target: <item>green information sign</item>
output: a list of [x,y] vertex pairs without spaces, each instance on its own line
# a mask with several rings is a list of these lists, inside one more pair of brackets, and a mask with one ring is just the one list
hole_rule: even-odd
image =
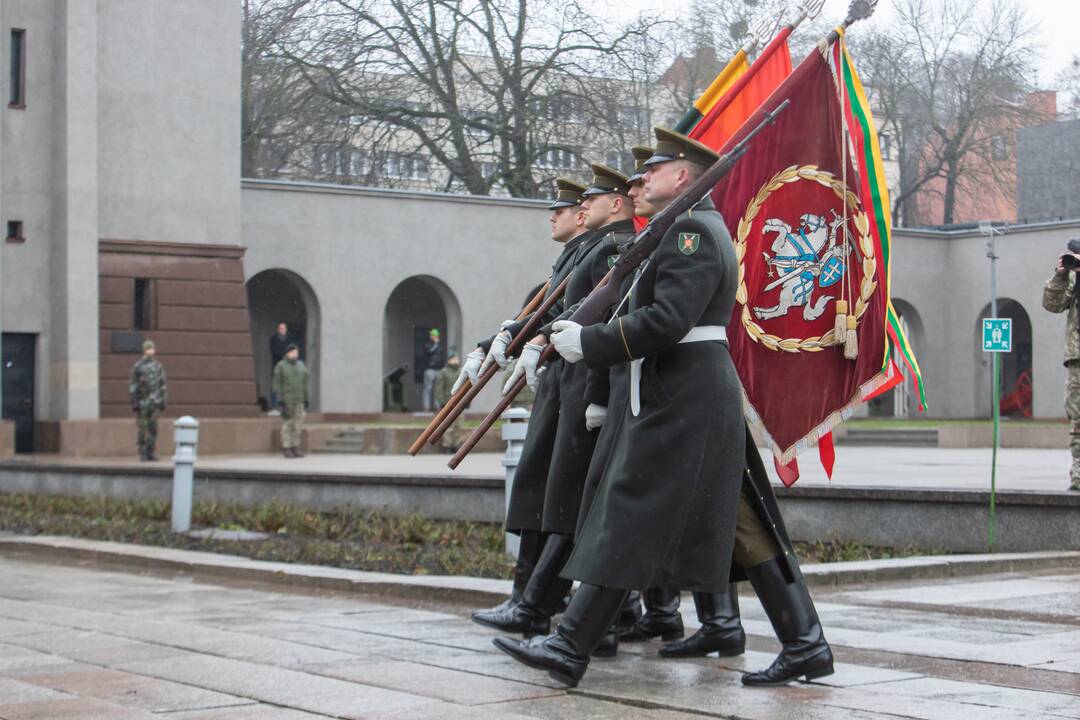
[[1011,319],[991,318],[983,318],[982,349],[986,352],[1011,352]]

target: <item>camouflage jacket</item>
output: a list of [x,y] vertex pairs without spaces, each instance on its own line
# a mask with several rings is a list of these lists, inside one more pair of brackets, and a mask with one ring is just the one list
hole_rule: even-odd
[[433,398],[436,405],[440,408],[447,403],[452,394],[451,390],[460,372],[460,366],[445,365],[435,377],[433,389]]
[[275,366],[272,376],[272,390],[279,397],[282,404],[289,408],[295,408],[305,406],[309,398],[308,392],[309,372],[302,360],[291,361],[287,358],[281,361]]
[[160,411],[165,409],[167,401],[167,388],[165,371],[161,363],[154,359],[143,357],[132,368],[129,375],[128,389],[133,408],[138,409],[154,408]]
[[1058,313],[1067,312],[1067,319],[1065,353],[1065,364],[1080,360],[1080,312],[1076,299],[1076,273],[1065,271],[1059,271],[1054,274],[1045,286],[1043,296],[1043,307],[1050,312]]

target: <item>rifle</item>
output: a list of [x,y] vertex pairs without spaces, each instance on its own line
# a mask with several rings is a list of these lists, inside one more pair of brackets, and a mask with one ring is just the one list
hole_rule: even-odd
[[[471,388],[471,383],[467,378],[462,385],[448,400],[438,412],[421,434],[410,447],[408,451],[410,455],[416,455],[446,417],[462,400]],[[514,320],[520,320],[526,317],[537,309],[543,300],[544,295],[550,284],[550,277],[518,314]]]
[[[634,242],[578,307],[569,319],[581,325],[591,325],[602,321],[608,310],[618,304],[621,282],[653,253],[667,231],[679,217],[699,203],[734,166],[736,162],[747,150],[752,139],[773,122],[778,115],[788,107],[791,101],[786,99],[770,112],[766,112],[757,125],[692,183],[666,207],[654,216],[636,238]],[[478,426],[449,461],[449,468],[455,469],[512,402],[515,396],[524,388],[526,381],[523,375]],[[540,363],[548,361],[555,353],[554,347],[550,342],[541,354]]]
[[[569,274],[563,280],[537,308],[520,332],[512,340],[509,344],[506,352],[508,357],[531,338],[532,334],[538,327],[543,317],[550,309],[564,294],[570,278]],[[500,370],[497,364],[492,364],[478,379],[476,384],[472,386],[457,404],[443,419],[441,423],[430,436],[428,442],[435,444],[464,411],[471,402],[482,389]]]

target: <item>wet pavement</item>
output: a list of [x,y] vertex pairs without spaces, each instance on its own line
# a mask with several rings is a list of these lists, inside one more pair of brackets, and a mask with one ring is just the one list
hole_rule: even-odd
[[[298,720],[306,718],[521,720],[532,718],[635,718],[671,720],[705,716],[750,719],[978,718],[982,720],[1080,717],[1080,569],[838,589],[815,597],[838,662],[836,674],[816,682],[777,689],[745,689],[739,683],[740,669],[765,665],[778,648],[760,607],[745,587],[742,602],[750,648],[744,657],[730,659],[662,660],[656,643],[624,645],[615,660],[595,660],[580,687],[569,692],[495,651],[489,642],[495,634],[469,622],[466,608],[442,605],[417,606],[380,598],[283,591],[268,587],[205,581],[183,576],[125,573],[89,567],[0,558],[0,718],[5,720],[56,719]],[[683,607],[688,626],[696,625],[691,607]]]

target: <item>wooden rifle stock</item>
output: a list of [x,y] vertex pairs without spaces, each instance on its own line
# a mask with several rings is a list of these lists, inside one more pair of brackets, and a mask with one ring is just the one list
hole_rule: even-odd
[[[427,442],[433,444],[438,441],[442,436],[464,411],[471,402],[482,389],[500,370],[497,364],[492,364],[478,379],[468,392],[446,416]],[[511,341],[507,349],[507,355],[511,354],[524,344],[539,325],[542,318],[562,296],[570,279],[568,274],[562,281],[539,306],[533,313],[520,332]]]
[[[622,281],[653,253],[667,231],[681,215],[699,203],[733,167],[735,163],[746,151],[751,140],[774,120],[791,102],[786,99],[770,112],[766,112],[758,124],[726,154],[722,156],[668,205],[651,219],[647,226],[639,232],[633,243],[571,315],[570,320],[584,326],[602,322],[610,309],[618,304]],[[478,426],[448,463],[451,469],[455,469],[526,385],[523,375]],[[549,343],[542,354],[538,366],[552,357],[555,348]]]
[[[448,400],[438,412],[418,438],[413,442],[408,451],[410,455],[416,455],[446,417],[462,400],[471,388],[471,383],[467,378],[462,385]],[[532,313],[539,307],[550,284],[550,277],[522,309],[515,319],[520,320]]]

